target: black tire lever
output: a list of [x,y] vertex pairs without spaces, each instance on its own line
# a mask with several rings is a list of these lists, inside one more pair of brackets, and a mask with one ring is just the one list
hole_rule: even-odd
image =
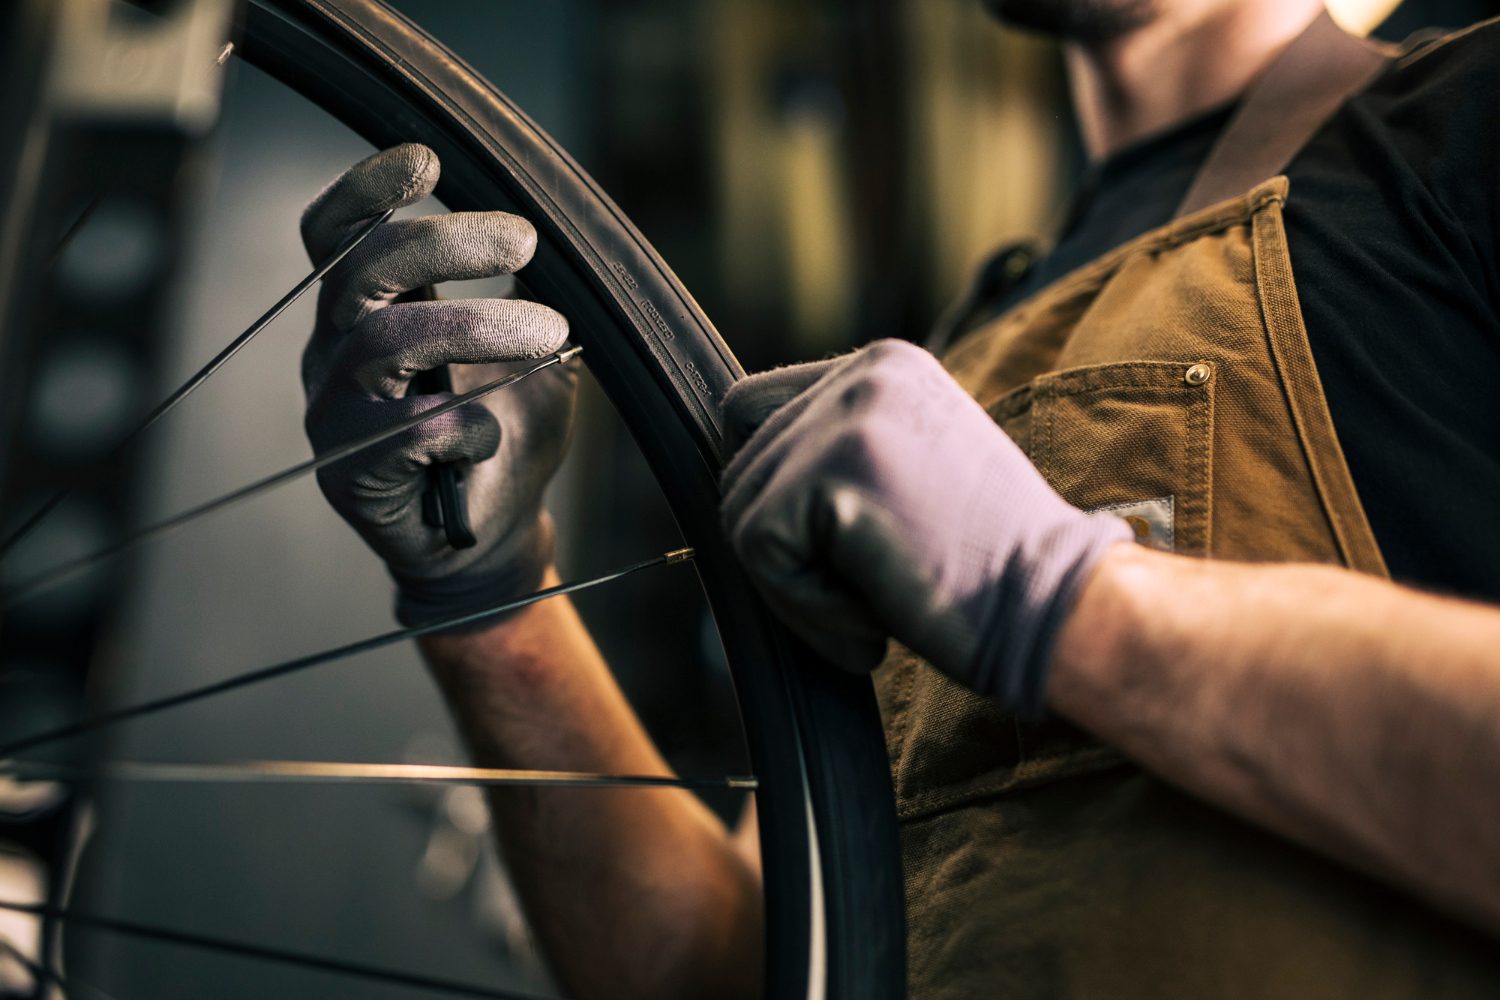
[[[429,526],[443,529],[448,544],[455,549],[469,548],[477,543],[469,518],[463,481],[464,471],[462,463],[440,462],[430,466],[427,472],[428,484],[422,496],[423,522]],[[420,372],[410,381],[410,391],[420,394],[452,393],[453,385],[449,365],[442,365],[436,368]],[[397,302],[428,301],[437,300],[436,291],[430,285],[405,293],[397,298]]]
[[[422,498],[423,520],[426,525],[443,528],[448,544],[456,550],[474,546],[477,540],[469,520],[465,493],[463,464],[455,462],[439,462],[431,465],[427,471],[428,484]],[[410,383],[412,390],[420,394],[451,392],[453,387],[450,371],[447,365],[417,373]]]

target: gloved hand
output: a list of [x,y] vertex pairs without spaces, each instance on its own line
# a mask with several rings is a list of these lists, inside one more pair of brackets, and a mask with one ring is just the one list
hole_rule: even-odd
[[749,376],[727,392],[722,406],[732,446],[749,436],[724,472],[722,516],[731,543],[773,610],[827,659],[852,670],[872,669],[883,658],[887,636],[897,638],[950,676],[1029,715],[1040,714],[1053,642],[1091,569],[1110,545],[1133,538],[1124,520],[1084,514],[1058,497],[1012,441],[929,353],[902,341],[882,341],[840,358]]
[[[542,492],[563,457],[571,429],[576,375],[567,365],[556,365],[321,470],[317,478],[326,497],[384,561],[398,586],[397,618],[408,626],[476,610],[535,589],[553,554],[553,529],[542,505]],[[305,427],[316,452],[363,435],[453,398],[451,393],[412,395],[407,390],[415,373],[443,365],[483,366],[452,371],[457,393],[505,373],[497,364],[539,358],[560,349],[568,334],[567,321],[552,309],[527,301],[494,299],[394,302],[398,295],[433,283],[513,273],[532,258],[537,234],[526,220],[501,212],[461,212],[385,222],[324,278],[313,334],[303,356],[302,374],[308,400]],[[305,210],[301,226],[304,243],[315,264],[330,254],[360,225],[388,209],[415,203],[432,192],[439,175],[438,157],[426,147],[407,143],[370,156],[333,181]],[[428,485],[426,470],[434,462],[464,462],[468,513],[478,544],[463,550],[449,547],[443,530],[423,523],[421,498]]]

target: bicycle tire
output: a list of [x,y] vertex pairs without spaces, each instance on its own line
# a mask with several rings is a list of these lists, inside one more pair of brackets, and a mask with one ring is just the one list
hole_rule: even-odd
[[528,217],[537,227],[540,245],[522,277],[531,296],[567,314],[586,362],[637,441],[690,546],[727,654],[755,772],[766,899],[765,994],[770,997],[893,998],[905,995],[903,902],[894,807],[883,737],[871,684],[820,664],[770,617],[741,573],[719,530],[717,477],[725,456],[716,402],[743,371],[699,307],[635,227],[576,163],[504,95],[423,30],[377,0],[249,0],[239,36],[239,54],[380,147],[404,141],[420,141],[437,151],[444,168],[436,196],[454,210],[503,209]]

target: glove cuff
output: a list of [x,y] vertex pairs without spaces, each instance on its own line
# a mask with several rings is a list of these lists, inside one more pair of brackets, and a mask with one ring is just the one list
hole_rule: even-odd
[[[551,516],[543,510],[529,530],[517,533],[473,564],[458,572],[435,578],[412,577],[391,570],[397,586],[395,617],[402,626],[417,627],[480,612],[533,593],[537,590],[556,553],[555,528]],[[446,633],[474,632],[487,628],[508,615],[489,615],[442,630]]]
[[977,692],[997,698],[1024,719],[1038,720],[1045,712],[1047,682],[1057,638],[1095,566],[1113,544],[1133,541],[1133,534],[1127,522],[1108,515],[1079,517],[1059,526],[1040,540],[1023,564],[1002,574],[993,589],[992,602],[977,647],[970,676]]

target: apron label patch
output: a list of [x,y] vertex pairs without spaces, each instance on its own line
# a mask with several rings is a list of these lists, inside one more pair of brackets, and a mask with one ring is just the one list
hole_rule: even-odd
[[1151,548],[1171,552],[1174,548],[1174,496],[1167,496],[1143,501],[1112,504],[1090,510],[1090,514],[1108,515],[1122,518],[1131,526],[1137,542]]

